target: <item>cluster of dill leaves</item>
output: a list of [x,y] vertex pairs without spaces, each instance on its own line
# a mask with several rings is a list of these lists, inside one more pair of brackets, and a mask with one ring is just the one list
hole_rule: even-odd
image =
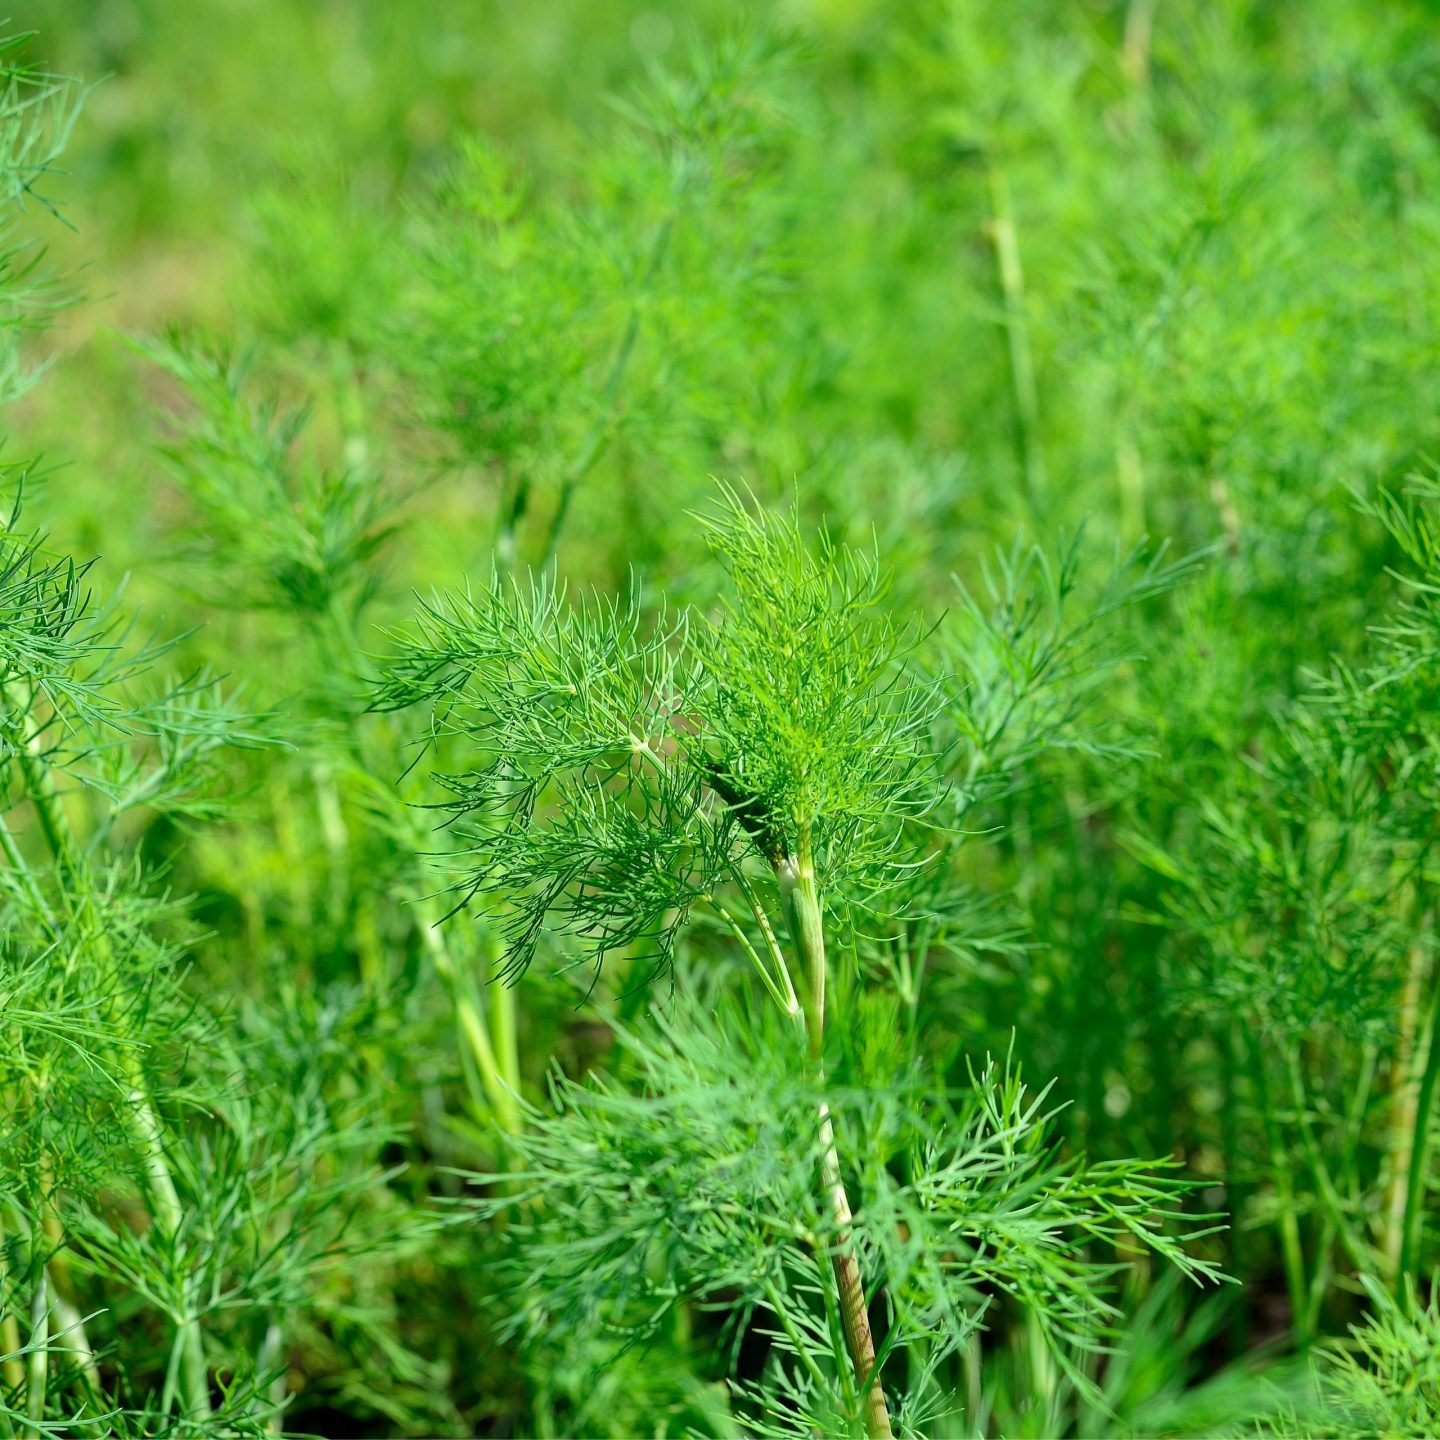
[[[626,0],[555,15],[220,4],[201,23],[164,0],[56,0],[46,33],[0,46],[0,390],[9,442],[0,575],[0,1435],[1418,1436],[1440,1430],[1434,1161],[1440,984],[1434,945],[1440,689],[1440,386],[1431,363],[1440,280],[1440,34],[1420,0],[798,3],[778,17],[706,0],[680,21]],[[152,282],[144,241],[194,264],[193,292],[61,353],[103,289]],[[287,96],[285,123],[239,129],[261,86]],[[122,261],[66,261],[106,225]],[[116,74],[92,96],[56,69]]]

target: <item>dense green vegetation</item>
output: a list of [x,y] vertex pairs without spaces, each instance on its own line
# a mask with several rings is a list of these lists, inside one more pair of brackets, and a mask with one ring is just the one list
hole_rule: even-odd
[[0,1436],[1431,1436],[1440,1431],[1436,891],[1440,804],[1440,22],[1421,0],[954,0],[514,6],[54,0],[14,15],[0,61],[0,486]]

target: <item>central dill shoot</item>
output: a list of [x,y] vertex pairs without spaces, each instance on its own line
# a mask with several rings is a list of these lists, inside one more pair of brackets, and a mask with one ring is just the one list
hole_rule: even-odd
[[[642,1056],[661,1119],[606,1087],[555,1079],[557,1113],[530,1115],[502,1193],[480,1202],[482,1213],[506,1212],[526,1259],[512,1327],[579,1313],[645,1334],[683,1297],[763,1326],[774,1345],[772,1371],[744,1408],[754,1433],[890,1433],[927,1403],[935,1365],[972,1342],[993,1285],[1032,1305],[1052,1338],[1093,1344],[1106,1320],[1100,1273],[1066,1237],[1073,1230],[1151,1245],[1197,1276],[1212,1273],[1168,1234],[1170,1188],[1129,1164],[1090,1171],[1044,1152],[1044,1114],[1009,1075],[979,1074],[956,1112],[882,1005],[889,983],[863,955],[872,938],[923,919],[924,880],[954,865],[964,790],[952,784],[957,734],[980,735],[998,752],[1005,726],[985,719],[986,686],[960,714],[950,686],[918,663],[933,632],[895,619],[878,557],[821,543],[812,553],[793,518],[759,518],[728,488],[704,523],[727,585],[715,607],[645,618],[639,602],[569,601],[544,581],[496,580],[481,590],[432,599],[402,634],[376,695],[378,709],[428,705],[439,781],[466,860],[456,905],[479,904],[505,937],[512,975],[550,946],[591,958],[679,970],[696,987],[718,932],[772,1000],[781,1032],[763,1052],[764,1019],[721,996],[705,1013],[684,993],[659,1042],[623,1031],[625,1053]],[[672,1193],[653,1169],[656,1144],[690,1157]],[[903,1183],[890,1166],[908,1150]],[[1012,715],[1034,697],[1014,691]]]

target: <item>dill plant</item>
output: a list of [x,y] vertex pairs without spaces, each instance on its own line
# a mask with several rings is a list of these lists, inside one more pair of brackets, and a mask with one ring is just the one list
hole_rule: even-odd
[[[799,7],[803,47],[730,37],[666,74],[652,6],[501,16],[280,15],[206,41],[215,79],[182,137],[126,104],[102,166],[164,240],[197,239],[245,186],[261,126],[219,123],[260,75],[285,77],[286,118],[307,130],[253,212],[261,265],[206,303],[209,262],[182,281],[182,303],[220,310],[265,347],[157,343],[161,392],[186,391],[167,435],[161,529],[186,533],[183,595],[214,623],[163,657],[188,676],[203,655],[245,674],[254,736],[294,746],[217,749],[182,798],[109,816],[106,786],[179,742],[104,681],[131,739],[55,756],[76,835],[144,892],[200,890],[139,922],[169,985],[144,1068],[183,1204],[250,1195],[267,1153],[344,1171],[361,1217],[404,1232],[408,1197],[455,1192],[450,1167],[490,1166],[482,1218],[398,1259],[387,1246],[204,1315],[173,1300],[211,1261],[157,1262],[145,1287],[199,1327],[217,1428],[229,1365],[255,1381],[243,1424],[357,1425],[614,1433],[852,1426],[865,1410],[833,1265],[848,1231],[890,1424],[935,1433],[1216,1433],[1291,1397],[1298,1362],[1272,1363],[1283,1338],[1317,1358],[1319,1433],[1435,1430],[1425,1392],[1434,1074],[1427,619],[1396,600],[1387,565],[1433,583],[1424,493],[1355,515],[1346,484],[1394,490],[1435,437],[1436,40],[1421,4],[922,4]],[[712,635],[722,568],[678,516],[709,470],[797,477],[797,509],[865,551],[874,532],[898,573],[864,615],[951,612],[887,670],[924,722],[901,746],[921,813],[861,810],[816,859],[812,905],[797,852],[727,748],[764,734],[783,815],[796,760],[747,696],[771,652],[733,653]],[[81,1313],[120,1427],[157,1427],[179,1324],[146,1307],[115,1244],[140,1153],[117,1127],[103,1186],[69,1173],[54,1294]],[[1060,1185],[1045,1144],[1063,1154],[1170,1154],[1236,1222],[1202,1252],[1251,1283],[1199,1300],[1122,1243],[1070,1243],[1095,1189]],[[429,706],[440,794],[405,769],[404,720],[356,714],[372,625],[394,615],[385,572],[425,579],[495,550],[499,577],[403,640],[439,668],[391,672],[382,703]],[[975,564],[1020,511],[1044,538],[1081,516],[1127,540],[1154,528],[1213,551],[1204,572],[1167,599],[1165,566],[1102,590],[1063,545]],[[143,2],[143,44],[57,0],[80,46],[166,95],[196,72],[193,22]],[[570,656],[660,756],[523,726],[567,710],[532,656]],[[146,492],[151,467],[126,451],[133,396],[83,355],[60,369],[118,417],[76,431],[71,392],[39,394],[52,423],[105,446],[106,475]],[[231,1123],[219,1099],[275,1078],[315,1107],[275,1150],[195,1160]],[[5,1222],[23,1335],[34,1303],[28,1202]],[[554,553],[617,607],[507,580]],[[51,908],[70,902],[22,799],[16,836]],[[657,70],[598,122],[577,68],[620,76]],[[79,481],[57,497],[59,517],[104,513],[110,552],[134,537]],[[82,1393],[56,1341],[50,1348],[51,1425]],[[516,736],[580,756],[563,774],[498,749]],[[483,1361],[476,1326],[494,1287],[509,1334]],[[851,1224],[825,1201],[825,1104]],[[243,132],[223,163],[197,166],[197,135]],[[147,554],[138,585],[169,588],[180,567]],[[1020,1093],[1016,1072],[1064,1077],[1045,1102]],[[676,982],[660,1016],[644,1014],[652,970]],[[824,1027],[813,991],[817,907],[825,953]],[[183,1045],[166,1047],[171,1018],[201,995]],[[421,798],[451,805],[454,824],[430,835]],[[22,331],[60,294],[40,289],[19,305]],[[939,1249],[931,1170],[950,1177]],[[77,1211],[100,1212],[85,1271]],[[376,83],[336,102],[358,59]],[[1056,1272],[1059,1255],[1119,1270]],[[239,997],[213,1024],[211,992]]]
[[[198,595],[217,569],[229,577],[222,596],[206,596],[230,615],[269,614],[287,642],[302,645],[312,661],[300,690],[286,696],[298,722],[293,742],[304,756],[313,792],[316,831],[328,854],[332,910],[327,922],[341,932],[354,928],[356,907],[374,902],[351,881],[356,861],[379,850],[390,873],[397,855],[406,863],[384,877],[401,917],[414,917],[414,931],[452,996],[457,1032],[476,1110],[511,1132],[520,1124],[515,997],[509,990],[485,987],[490,941],[483,939],[457,956],[425,877],[413,858],[424,842],[415,812],[375,777],[399,769],[398,738],[383,726],[362,726],[359,695],[367,662],[357,636],[382,583],[381,563],[406,498],[349,432],[343,446],[350,459],[331,466],[306,433],[310,412],[258,397],[249,362],[202,338],[175,336],[164,343],[142,345],[142,353],[182,383],[193,409],[172,421],[163,453],[168,473],[188,502],[194,522],[176,529],[172,542],[190,568],[190,588]],[[391,955],[373,954],[361,960],[370,984],[396,969]]]
[[[197,933],[189,900],[172,892],[147,842],[167,827],[200,831],[235,805],[229,767],[237,753],[278,743],[273,717],[243,710],[205,667],[180,664],[180,638],[146,637],[119,599],[97,600],[95,565],[73,560],[24,518],[42,488],[39,466],[12,463],[6,470],[7,516],[0,542],[0,933],[4,972],[4,1163],[0,1173],[0,1427],[6,1434],[276,1434],[287,1400],[287,1350],[307,1320],[346,1314],[344,1285],[319,1298],[353,1244],[391,1246],[416,1227],[393,1212],[380,1230],[355,1219],[355,1201],[383,1178],[373,1159],[386,1137],[370,1103],[347,1089],[348,1049],[324,1043],[315,1017],[289,997],[231,1012],[196,999],[185,976]],[[6,266],[6,399],[36,378],[18,341],[68,293],[44,274],[42,249],[18,230],[14,209],[41,195],[73,115],[74,89],[36,70],[5,68],[3,169],[11,212]]]
[[[507,965],[518,975],[545,946],[597,966],[620,955],[655,972],[680,964],[684,996],[671,1016],[620,1033],[621,1081],[553,1079],[550,1108],[532,1113],[505,1179],[477,1211],[507,1222],[518,1251],[512,1332],[598,1324],[643,1339],[683,1302],[721,1313],[732,1344],[754,1323],[772,1344],[764,1378],[736,1395],[740,1422],[759,1433],[893,1433],[949,1405],[948,1368],[973,1345],[994,1293],[1016,1299],[1078,1385],[1113,1313],[1103,1295],[1109,1260],[1085,1255],[1086,1245],[1151,1247],[1199,1278],[1216,1272],[1185,1249],[1181,1186],[1137,1163],[1061,1160],[1047,1138],[1045,1093],[1032,1094],[1006,1066],[984,1065],[955,1093],[906,1045],[896,994],[876,979],[876,946],[931,916],[906,908],[924,871],[945,863],[965,799],[948,784],[944,691],[915,667],[929,637],[887,612],[884,573],[873,554],[805,546],[795,521],[754,515],[729,491],[706,526],[728,586],[714,608],[646,616],[636,602],[570,601],[545,580],[504,580],[428,602],[397,644],[375,696],[378,708],[428,707],[443,803],[458,828],[456,908],[475,902],[507,939]],[[758,1014],[707,970],[713,945],[688,945],[702,924],[730,946],[770,1006]],[[983,738],[998,750],[1004,723],[995,715]]]
[[[1257,1149],[1256,1160],[1231,1159],[1237,1181],[1255,1165],[1271,1195],[1246,1197],[1278,1232],[1296,1330],[1314,1337],[1337,1278],[1389,1286],[1402,1318],[1417,1305],[1425,1269],[1436,1078],[1432,903],[1435,794],[1429,697],[1435,668],[1436,486],[1432,478],[1415,477],[1400,494],[1382,492],[1362,507],[1394,543],[1399,588],[1384,621],[1374,627],[1362,659],[1313,672],[1309,690],[1278,716],[1251,768],[1199,806],[1192,839],[1183,856],[1136,835],[1133,848],[1169,880],[1164,918],[1179,940],[1174,994],[1179,1005],[1220,1020],[1239,1069],[1233,1101]],[[1228,1029],[1237,1013],[1250,1022],[1239,1034]],[[1374,1320],[1384,1333],[1387,1310]]]
[[[374,779],[400,766],[397,735],[383,720],[360,724],[353,697],[368,668],[361,637],[383,594],[384,560],[404,527],[401,507],[440,473],[467,486],[478,470],[498,488],[493,526],[475,526],[474,542],[492,549],[502,570],[517,563],[521,541],[553,552],[577,494],[623,435],[633,449],[656,458],[707,414],[686,364],[776,283],[753,223],[783,109],[772,92],[790,61],[788,47],[748,32],[635,89],[598,145],[582,199],[545,195],[491,145],[471,139],[395,228],[359,211],[336,170],[311,156],[294,161],[311,187],[302,198],[279,182],[258,205],[259,321],[289,348],[243,353],[229,344],[182,332],[134,346],[182,388],[181,408],[167,417],[160,457],[184,509],[168,532],[183,590],[229,624],[251,617],[313,659],[292,691],[266,690],[304,716],[292,739],[306,757],[318,840],[331,862],[325,948],[346,948],[376,898],[352,883],[357,871],[384,866],[402,925],[380,924],[394,947],[373,946],[359,958],[369,984],[397,973],[395,951],[418,941],[451,992],[474,1114],[511,1132],[520,1122],[519,1014],[512,990],[486,984],[492,941],[464,942],[436,926],[439,913],[414,855],[425,845],[416,812]],[[393,414],[425,451],[421,476],[396,481],[371,411]],[[284,402],[298,373],[312,400]],[[403,240],[406,262],[385,258]]]
[[447,169],[413,207],[403,238],[411,260],[397,276],[396,313],[374,337],[418,420],[448,442],[448,459],[495,488],[494,550],[501,567],[545,562],[558,546],[572,510],[610,469],[604,503],[617,496],[638,535],[648,527],[654,462],[685,455],[691,466],[714,445],[744,393],[738,366],[763,330],[786,280],[786,207],[777,184],[797,118],[788,81],[796,65],[795,46],[751,25],[716,43],[696,46],[683,63],[659,68],[612,100],[609,123],[587,142],[583,175],[535,175],[487,138],[467,136]]

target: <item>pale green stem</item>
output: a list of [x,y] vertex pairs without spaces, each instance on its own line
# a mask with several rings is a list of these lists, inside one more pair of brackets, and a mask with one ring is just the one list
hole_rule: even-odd
[[268,1325],[256,1361],[257,1375],[262,1377],[273,1370],[274,1374],[268,1387],[268,1401],[274,1412],[265,1418],[266,1433],[279,1434],[279,1414],[286,1400],[286,1371],[282,1359],[284,1351],[284,1331],[278,1320],[272,1319]]
[[37,1424],[44,1418],[48,1377],[49,1345],[49,1319],[48,1274],[43,1265],[37,1264],[35,1285],[32,1297],[31,1318],[26,1384],[26,1415],[35,1427],[30,1433],[38,1440],[42,1433]]
[[[456,1014],[457,1026],[469,1050],[498,1125],[506,1135],[518,1135],[523,1127],[519,1102],[518,1057],[512,1040],[503,1056],[492,1035],[493,1016],[489,1020],[460,975],[440,924],[428,900],[423,899],[416,902],[417,920],[423,940],[440,975],[450,987]],[[495,989],[511,994],[506,986],[496,984]]]
[[798,1002],[787,996],[772,974],[769,967],[754,946],[739,923],[720,901],[709,895],[707,901],[740,946],[768,992],[782,1010],[793,1016],[800,1014]]
[[821,1393],[827,1388],[826,1378],[810,1353],[810,1348],[798,1332],[774,1284],[767,1281],[765,1291],[768,1304],[789,1338],[796,1356],[809,1373],[813,1382]]
[[[1372,1256],[1347,1214],[1346,1206],[1316,1137],[1307,1112],[1304,1081],[1298,1055],[1291,1053],[1288,1063],[1288,1075],[1292,1102],[1296,1109],[1296,1121],[1305,1155],[1310,1167],[1326,1217],[1327,1233],[1331,1240],[1338,1238],[1358,1271],[1368,1273],[1372,1267]],[[1316,1257],[1317,1275],[1326,1264],[1326,1246],[1322,1245]]]
[[[12,1309],[7,1305],[0,1317],[0,1353],[4,1356],[3,1365],[0,1369],[0,1378],[9,1390],[18,1391],[25,1381],[25,1368],[19,1354],[22,1344],[17,1318]],[[11,1279],[5,1259],[6,1253],[3,1225],[0,1225],[0,1304],[9,1295],[13,1294],[10,1283]]]
[[332,373],[336,390],[344,459],[347,466],[357,468],[365,465],[369,458],[365,418],[365,397],[356,373],[355,357],[348,341],[337,336],[332,343],[331,351]]
[[[311,765],[311,777],[316,791],[316,806],[327,857],[329,888],[328,902],[331,916],[338,921],[343,914],[350,887],[349,862],[350,839],[333,770],[328,762],[319,759]],[[373,988],[380,977],[366,974],[365,979]]]
[[101,1376],[94,1351],[89,1341],[83,1318],[75,1305],[59,1293],[56,1287],[56,1277],[52,1274],[50,1283],[54,1298],[54,1313],[60,1340],[73,1355],[86,1383],[93,1393],[98,1395],[101,1387]]
[[[121,1046],[117,1056],[128,1090],[128,1109],[151,1190],[152,1211],[166,1238],[176,1244],[183,1221],[183,1211],[164,1150],[163,1133],[138,1059],[128,1047]],[[12,725],[9,737],[21,768],[27,796],[34,808],[59,872],[79,889],[83,867],[49,770],[34,736],[27,737]],[[175,1317],[185,1356],[187,1399],[192,1414],[207,1418],[211,1412],[203,1339],[198,1322],[187,1312]],[[91,915],[88,891],[80,893],[82,933],[91,936],[100,964],[113,969],[115,960],[109,938],[98,917]],[[25,715],[29,707],[16,707],[10,687],[4,687],[4,699],[11,716]]]
[[[165,1154],[163,1134],[158,1117],[149,1098],[146,1082],[137,1059],[127,1056],[126,1065],[129,1100],[142,1144],[142,1155],[152,1196],[155,1219],[178,1253],[185,1213]],[[188,1414],[206,1418],[211,1413],[208,1376],[201,1329],[191,1310],[190,1286],[187,1282],[179,1311],[174,1317],[183,1353],[183,1366]]]
[[1304,1334],[1314,1334],[1318,1331],[1323,1305],[1334,1275],[1333,1248],[1336,1232],[1335,1222],[1327,1215],[1322,1223],[1320,1236],[1316,1248],[1316,1258],[1310,1280],[1304,1329]]
[[1251,1051],[1251,1070],[1270,1156],[1271,1178],[1276,1190],[1282,1253],[1296,1339],[1305,1345],[1310,1338],[1305,1329],[1308,1312],[1308,1290],[1293,1180],[1289,1159],[1281,1142],[1266,1075],[1264,1071],[1265,1059],[1252,1036]]
[[[800,1005],[788,964],[767,914],[741,862],[732,858],[726,861],[726,869],[751,910],[774,968],[773,972],[759,960],[748,939],[727,913],[716,909],[739,937],[766,987],[782,1010],[792,1019],[802,1018]],[[658,774],[666,774],[668,767],[645,737],[632,733],[630,737],[632,752],[650,762]],[[710,820],[704,809],[697,804],[692,812],[698,823],[710,827]],[[716,904],[713,897],[709,897],[712,905]]]
[[785,900],[793,936],[801,957],[806,989],[805,999],[807,1030],[812,1061],[818,1065],[823,1054],[827,974],[827,967],[822,912],[813,864],[807,856],[799,859],[785,858],[781,863],[778,872],[781,893]]
[[1427,952],[1421,944],[1413,944],[1408,951],[1406,970],[1399,997],[1397,1031],[1392,1069],[1388,1146],[1390,1167],[1383,1208],[1384,1220],[1383,1248],[1390,1276],[1398,1281],[1405,1228],[1410,1153],[1413,1147],[1420,1076],[1417,1065],[1417,1042],[1421,1016],[1421,994],[1427,966]]
[[[831,1259],[846,1345],[862,1401],[865,1427],[870,1440],[887,1440],[893,1433],[878,1370],[863,1281],[856,1256],[851,1230],[853,1217],[841,1173],[834,1128],[828,1104],[819,1105],[820,1183],[835,1231]],[[798,856],[783,858],[776,871],[807,980],[806,1012],[810,1055],[818,1076],[823,1073],[823,1048],[827,967],[822,906],[808,836],[802,836]]]
[[1149,72],[1155,14],[1159,0],[1130,0],[1125,19],[1121,66],[1127,80],[1137,91],[1147,89],[1149,82]]
[[1440,986],[1432,982],[1421,1038],[1425,1059],[1415,1106],[1412,1140],[1408,1162],[1401,1246],[1396,1276],[1396,1292],[1404,1301],[1410,1284],[1419,1280],[1420,1256],[1431,1152],[1431,1134],[1436,1086],[1440,1076],[1440,1038],[1437,1034],[1437,1016],[1440,1012]]
[[50,1163],[47,1159],[42,1165],[43,1194],[41,1208],[48,1259],[46,1263],[57,1336],[76,1357],[87,1383],[98,1391],[100,1383],[99,1373],[82,1318],[69,1297],[71,1282],[65,1251],[65,1233],[57,1208]]
[[1039,403],[1026,312],[1025,285],[1008,176],[1002,164],[992,161],[988,167],[991,217],[988,228],[995,254],[1002,294],[1015,412],[1017,437],[1027,498],[1032,508],[1042,504],[1049,486],[1041,443]]
[[[429,897],[414,897],[417,926],[438,972],[450,987],[458,1030],[472,1058],[496,1120],[503,1133],[515,1137],[523,1128],[515,995],[513,987],[482,977],[482,982],[490,994],[489,1015],[456,965],[436,909]],[[360,657],[360,646],[349,618],[337,601],[327,608],[328,642],[336,665]],[[347,740],[355,763],[366,764],[361,735],[352,729]],[[344,826],[336,804],[338,825]]]
[[517,1135],[521,1128],[521,1117],[518,1103],[520,1076],[516,996],[515,989],[498,974],[490,973],[488,967],[484,982],[489,996],[491,1035],[498,1070],[507,1092],[512,1097],[508,1112],[502,1121],[508,1134]]
[[781,990],[776,999],[787,1016],[798,1023],[804,1023],[803,1013],[788,963],[768,916],[749,878],[745,875],[742,863],[732,861],[727,867],[737,887],[746,901],[759,929]]
[[15,1315],[7,1310],[0,1320],[0,1352],[4,1357],[0,1378],[9,1390],[18,1390],[25,1382],[25,1368],[20,1356],[22,1342],[17,1321]]

